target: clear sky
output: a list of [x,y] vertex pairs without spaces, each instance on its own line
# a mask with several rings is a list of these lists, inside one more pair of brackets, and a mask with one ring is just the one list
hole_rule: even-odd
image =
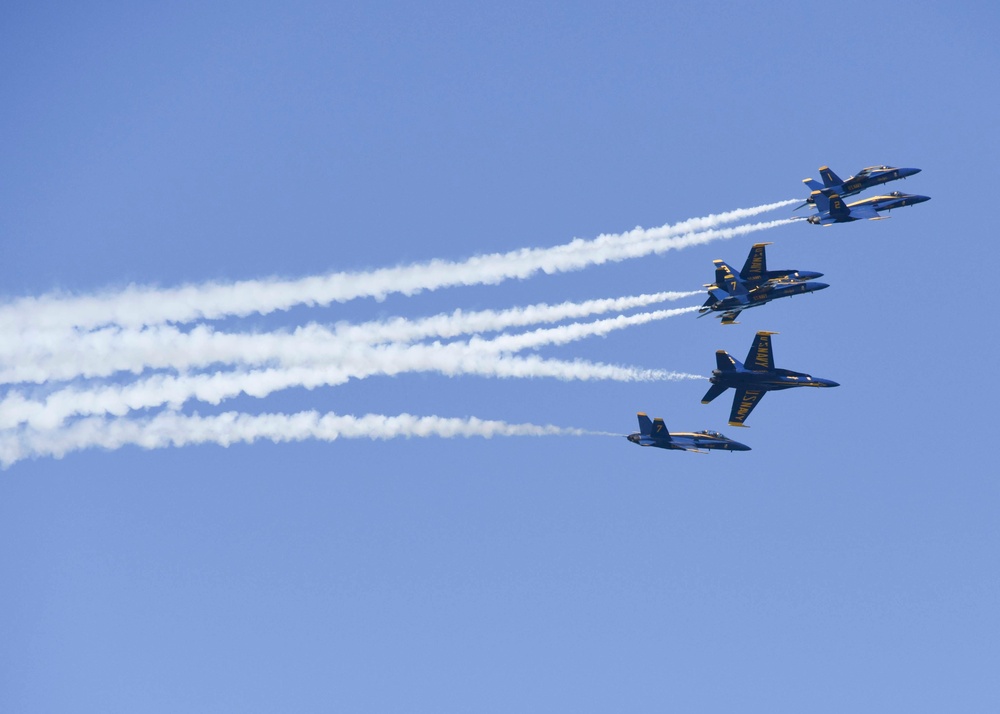
[[[1000,11],[994,3],[550,3],[115,3],[11,3],[0,12],[0,372],[0,446],[75,437],[83,444],[134,428],[146,439],[182,428],[197,438],[228,439],[212,417],[223,413],[375,415],[487,420],[628,435],[644,410],[676,430],[718,429],[753,448],[749,453],[696,455],[638,448],[614,435],[365,438],[72,450],[61,458],[27,453],[0,472],[0,710],[13,712],[536,711],[996,711],[1000,704],[1000,632],[995,405],[992,267],[998,259],[991,186],[1000,155],[997,137]],[[801,180],[826,164],[845,177],[871,164],[920,167],[923,173],[888,187],[933,197],[884,221],[821,228],[801,222],[571,271],[310,306],[302,280],[348,272],[362,291],[376,284],[379,269],[453,261],[437,271],[458,281],[470,257],[558,245],[806,196]],[[509,308],[701,289],[717,257],[741,266],[753,241],[769,241],[769,265],[823,272],[830,289],[744,312],[737,327],[685,313],[582,339],[505,354],[464,348],[553,324],[427,338],[384,355],[332,335],[336,326]],[[743,359],[756,330],[773,330],[776,365],[839,381],[840,388],[769,394],[742,429],[727,426],[730,397],[702,406],[704,379],[621,380],[621,373],[709,375],[717,348]],[[272,339],[288,361],[326,345],[311,369],[350,367],[341,379],[296,377],[261,394],[142,402],[162,380],[231,378],[245,391],[278,357],[253,358]],[[103,324],[51,330],[38,310],[55,296],[77,318],[102,294],[120,311]],[[219,315],[128,326],[121,314],[209,308],[211,284],[237,303]],[[266,299],[276,279],[306,302],[266,313],[237,314],[249,302]],[[692,297],[564,320],[558,326],[701,304]],[[8,418],[59,398],[70,411],[47,426]],[[560,379],[538,370],[593,371],[608,364],[607,378]],[[132,387],[134,402],[112,409],[94,396]],[[724,227],[798,216],[787,206]],[[213,335],[240,339],[225,357],[211,357]],[[394,423],[377,416],[361,425],[368,434]]]

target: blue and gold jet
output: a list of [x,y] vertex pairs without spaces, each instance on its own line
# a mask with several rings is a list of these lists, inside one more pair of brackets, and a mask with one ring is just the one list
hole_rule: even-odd
[[[920,172],[919,168],[906,168],[883,166],[866,167],[850,178],[843,180],[827,166],[820,167],[819,171],[823,181],[822,185],[810,177],[802,180],[812,191],[825,191],[835,193],[843,197],[854,195],[873,187],[892,181],[906,178]],[[812,195],[806,201],[795,209],[814,203],[814,199]]]
[[[804,271],[780,270],[767,270],[766,265],[765,242],[753,245],[742,270],[738,273],[722,260],[715,260],[715,283],[705,285],[709,293],[708,299],[699,310],[699,318],[712,312],[720,317],[724,325],[737,324],[736,318],[742,310],[762,305],[779,298],[817,291],[829,287],[826,283],[812,281],[813,278],[820,277],[823,273]],[[726,295],[722,298],[712,290],[718,290]]]
[[712,384],[702,400],[703,405],[709,403],[731,387],[736,390],[729,422],[733,426],[743,426],[746,419],[767,391],[781,390],[797,387],[837,387],[838,383],[785,369],[775,369],[770,336],[777,333],[758,331],[746,359],[746,364],[741,363],[723,350],[716,351],[717,369],[713,370],[710,380]]
[[626,436],[630,442],[643,446],[703,453],[708,453],[709,450],[748,451],[750,447],[732,440],[717,432],[711,431],[691,432],[676,432],[672,434],[666,428],[662,418],[651,419],[643,412],[637,414],[640,431]]
[[928,196],[892,192],[885,195],[876,196],[845,205],[839,194],[822,191],[814,191],[812,195],[817,208],[817,214],[807,217],[808,222],[817,225],[825,225],[863,220],[880,220],[887,217],[878,215],[884,211],[890,211],[897,208],[913,205],[930,200]]

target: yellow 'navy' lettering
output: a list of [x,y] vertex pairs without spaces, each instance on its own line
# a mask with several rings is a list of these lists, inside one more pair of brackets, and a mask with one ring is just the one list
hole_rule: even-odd
[[756,365],[764,368],[768,368],[770,363],[769,356],[770,341],[766,339],[762,339],[759,344],[757,352],[754,361]]

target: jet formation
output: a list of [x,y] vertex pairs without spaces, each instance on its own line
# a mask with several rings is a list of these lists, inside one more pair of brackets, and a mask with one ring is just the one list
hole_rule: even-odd
[[843,203],[843,198],[857,194],[867,189],[914,175],[921,171],[917,168],[901,168],[882,165],[863,168],[855,175],[843,180],[827,166],[820,167],[819,171],[823,181],[822,185],[810,177],[802,180],[811,191],[810,196],[794,210],[808,205],[816,209],[817,213],[806,218],[811,224],[824,226],[861,220],[879,220],[885,218],[881,213],[927,201],[930,197],[914,194],[908,194],[896,191],[847,204]]
[[811,178],[803,179],[803,183],[814,193],[802,204],[795,209],[814,204],[814,195],[815,191],[834,193],[842,197],[854,195],[870,188],[900,179],[904,179],[922,171],[917,168],[901,168],[882,165],[863,168],[855,175],[844,181],[827,166],[820,167],[819,172],[823,180],[822,184]]
[[[829,284],[813,281],[823,273],[794,270],[767,270],[765,248],[769,243],[757,243],[752,247],[742,270],[738,273],[722,260],[715,260],[715,282],[704,286],[708,288],[709,298],[699,310],[699,317],[712,313],[721,318],[721,325],[737,324],[736,318],[742,310],[763,305],[779,298],[817,291],[827,288]],[[715,292],[723,293],[724,297]]]
[[[769,270],[766,265],[765,242],[753,245],[742,270],[738,272],[722,260],[715,260],[715,283],[705,284],[709,297],[699,310],[699,317],[712,313],[721,318],[721,325],[737,324],[736,317],[744,310],[766,304],[776,299],[826,289],[828,284],[816,281],[823,273],[797,270]],[[747,419],[767,392],[800,387],[838,387],[838,382],[804,373],[775,367],[771,338],[774,332],[757,331],[745,362],[741,362],[724,350],[716,351],[716,368],[709,379],[711,385],[701,402],[708,404],[731,388],[735,390],[728,424],[744,428]],[[826,165],[819,169],[823,184],[810,178],[802,180],[811,191],[810,196],[794,210],[810,205],[816,212],[805,219],[811,224],[824,226],[861,220],[880,220],[891,210],[927,201],[930,197],[896,191],[845,204],[843,198],[883,184],[912,176],[920,172],[919,168],[902,168],[882,165],[867,167],[847,179],[842,179]],[[638,415],[640,431],[626,436],[630,442],[643,446],[705,453],[709,450],[747,451],[748,447],[713,431],[669,433],[662,419],[651,420],[641,411]]]

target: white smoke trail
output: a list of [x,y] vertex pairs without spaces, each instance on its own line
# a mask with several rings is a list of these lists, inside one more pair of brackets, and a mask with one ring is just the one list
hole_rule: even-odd
[[405,345],[322,344],[308,345],[300,339],[290,344],[291,354],[286,354],[287,365],[267,369],[220,372],[209,374],[156,375],[127,384],[62,388],[39,400],[13,390],[0,403],[0,430],[25,423],[38,428],[52,429],[75,415],[109,414],[124,415],[131,411],[169,405],[175,409],[192,399],[213,404],[244,394],[259,399],[286,388],[332,386],[377,375],[392,376],[410,372],[435,372],[449,376],[464,374],[498,378],[555,378],[565,380],[657,381],[664,380],[704,379],[699,375],[659,370],[646,370],[596,363],[511,357],[514,353],[547,345],[562,344],[697,310],[693,307],[651,312],[542,329],[515,335],[502,335],[490,340],[474,338],[466,342]]
[[553,322],[645,306],[659,302],[675,300],[700,294],[700,292],[666,292],[554,305],[540,304],[503,310],[460,311],[414,320],[403,318],[357,324],[339,323],[332,329],[313,323],[292,331],[257,334],[216,332],[211,326],[200,325],[187,332],[165,325],[136,330],[109,327],[86,333],[71,331],[58,340],[52,332],[41,333],[38,340],[26,339],[0,344],[0,384],[105,377],[121,372],[140,373],[147,369],[172,369],[187,371],[215,364],[259,365],[275,362],[286,365],[299,361],[303,353],[312,354],[318,347],[329,350],[336,345],[355,344],[405,343],[428,338],[449,338],[464,334],[499,331],[511,327]]
[[432,260],[426,263],[355,273],[337,273],[294,280],[255,280],[224,284],[209,283],[170,289],[131,286],[123,291],[91,296],[64,296],[55,294],[16,300],[0,308],[0,339],[16,339],[20,333],[72,327],[88,329],[110,324],[134,328],[167,322],[185,323],[195,320],[268,313],[301,305],[324,305],[364,297],[382,299],[391,293],[409,295],[450,286],[496,284],[509,279],[526,278],[538,272],[551,273],[566,272],[744,234],[796,222],[788,219],[739,226],[739,231],[706,229],[795,203],[798,198],[649,229],[638,228],[622,234],[605,234],[591,240],[578,239],[552,248],[531,248],[455,261]]
[[501,436],[602,435],[606,433],[550,425],[516,424],[474,418],[419,417],[407,414],[395,416],[369,415],[358,417],[308,411],[291,414],[269,413],[254,415],[229,411],[215,416],[183,415],[170,411],[147,419],[125,419],[87,418],[55,431],[28,429],[0,433],[0,464],[4,469],[23,459],[42,456],[61,458],[67,453],[89,448],[117,449],[130,444],[149,449],[211,443],[227,447],[232,444],[267,440],[277,443],[310,440],[332,441],[342,438],[387,439],[401,437],[486,437]]

